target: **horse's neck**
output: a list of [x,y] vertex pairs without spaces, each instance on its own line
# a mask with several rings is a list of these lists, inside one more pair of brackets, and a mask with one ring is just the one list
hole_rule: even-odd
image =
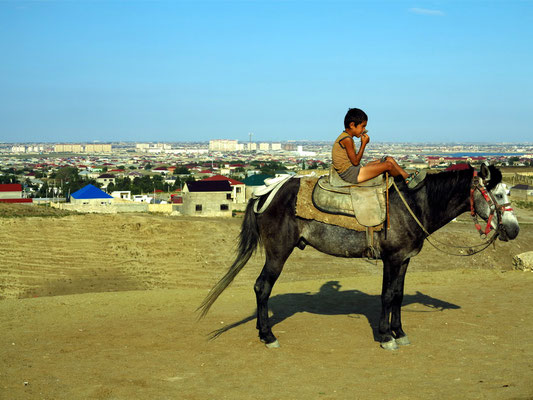
[[423,208],[423,218],[427,226],[426,229],[431,233],[439,229],[461,214],[467,211],[469,206],[469,192],[471,180],[471,173],[467,170],[458,172],[446,172],[438,174],[434,176],[428,176],[426,184],[425,191],[420,191],[419,198],[427,203]]

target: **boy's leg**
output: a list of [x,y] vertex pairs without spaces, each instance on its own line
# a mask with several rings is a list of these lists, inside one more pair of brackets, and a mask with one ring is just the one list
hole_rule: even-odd
[[389,171],[390,166],[383,162],[371,162],[361,167],[359,172],[358,179],[358,183],[363,182],[373,178],[385,172]]
[[386,157],[385,161],[373,161],[368,163],[362,167],[359,172],[358,178],[358,182],[363,182],[367,180],[371,179],[385,172],[389,172],[390,175],[395,176],[401,175],[404,179],[408,177],[408,175],[396,162],[392,157]]
[[[391,168],[394,170],[389,171],[392,176],[396,176],[400,175],[405,179],[410,175],[401,167],[398,164],[393,157],[387,156],[385,159],[386,161],[391,163],[393,167]],[[393,173],[396,172],[396,175]]]

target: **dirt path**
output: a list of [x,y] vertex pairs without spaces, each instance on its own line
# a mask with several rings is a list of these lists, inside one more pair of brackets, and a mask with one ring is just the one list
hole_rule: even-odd
[[[372,337],[379,311],[379,279],[373,275],[340,279],[340,287],[322,280],[282,283],[276,287],[272,302],[276,333],[282,345],[280,349],[268,350],[256,339],[253,298],[250,288],[231,288],[204,321],[196,324],[193,310],[205,293],[200,289],[183,289],[89,294],[3,301],[0,306],[2,336],[0,341],[2,370],[0,377],[1,398],[10,399],[148,399],[300,399],[321,398],[328,399],[435,398],[458,399],[524,399],[533,397],[533,342],[529,340],[533,326],[533,274],[520,272],[442,271],[434,273],[414,272],[409,277],[404,312],[405,327],[414,344],[394,352],[382,351]],[[212,330],[241,322],[210,343],[205,336]]]
[[[333,258],[309,249],[294,252],[277,284],[270,302],[275,332],[283,347],[269,351],[258,341],[254,320],[255,302],[252,286],[264,260],[259,253],[248,265],[200,323],[193,311],[231,262],[233,241],[239,229],[240,220],[177,218],[148,215],[82,215],[59,218],[0,218],[0,297],[0,399],[399,399],[533,399],[533,343],[530,339],[533,328],[533,273],[512,271],[512,255],[533,249],[533,229],[525,223],[517,241],[500,244],[475,257],[459,258],[444,256],[428,246],[412,262],[407,277],[403,314],[404,326],[414,344],[393,353],[381,350],[374,337],[380,307],[381,267],[365,261]],[[472,226],[458,222],[437,233],[441,239],[467,241],[475,239]],[[207,335],[215,329],[225,330],[217,339],[208,342]]]

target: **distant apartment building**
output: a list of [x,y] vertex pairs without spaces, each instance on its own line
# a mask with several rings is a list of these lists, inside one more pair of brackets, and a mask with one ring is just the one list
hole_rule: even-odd
[[54,145],[54,152],[67,153],[81,153],[83,149],[81,145],[79,144],[58,144]]
[[26,152],[29,153],[37,153],[44,152],[44,146],[40,145],[34,145],[32,146],[27,146],[26,148]]
[[140,143],[136,144],[136,150],[140,152],[147,153],[161,153],[166,152],[171,150],[171,145],[164,143]]
[[257,149],[257,144],[255,143],[250,142],[248,143],[247,144],[246,149],[249,151],[256,151]]
[[269,151],[270,149],[270,143],[260,143],[259,146],[259,150],[262,151]]
[[13,153],[25,153],[26,151],[26,146],[12,146],[11,151]]
[[86,153],[111,153],[112,151],[112,145],[110,144],[87,144],[84,149]]
[[217,140],[210,140],[209,143],[209,150],[212,151],[237,151],[238,140],[229,140],[219,139]]
[[295,151],[296,149],[296,145],[291,143],[287,143],[283,145],[283,150],[290,151]]
[[112,144],[88,144],[84,145],[80,144],[54,144],[54,152],[65,153],[112,153]]
[[237,140],[218,139],[214,140],[209,140],[209,151],[217,151],[226,152],[243,151],[244,149],[244,144],[240,144]]
[[281,143],[272,143],[271,146],[271,150],[276,151],[281,150]]
[[21,145],[14,145],[16,146],[12,146],[11,151],[13,153],[37,153],[44,152],[44,146],[34,145],[27,146]]
[[150,146],[150,144],[146,143],[137,143],[136,145],[136,149],[140,151],[142,151],[148,149]]

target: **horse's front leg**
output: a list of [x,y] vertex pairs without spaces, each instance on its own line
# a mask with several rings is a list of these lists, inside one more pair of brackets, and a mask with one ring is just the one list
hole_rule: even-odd
[[384,267],[383,272],[383,278],[381,298],[382,303],[382,307],[379,325],[380,345],[383,349],[393,350],[397,349],[399,344],[408,344],[408,339],[401,339],[407,336],[402,329],[400,308],[403,298],[403,292],[405,273],[410,260],[402,262],[385,258],[383,262]]
[[400,345],[409,345],[410,343],[408,337],[402,328],[401,313],[402,301],[403,303],[405,276],[410,259],[406,259],[401,265],[393,289],[393,296],[391,314],[391,330],[397,344]]

